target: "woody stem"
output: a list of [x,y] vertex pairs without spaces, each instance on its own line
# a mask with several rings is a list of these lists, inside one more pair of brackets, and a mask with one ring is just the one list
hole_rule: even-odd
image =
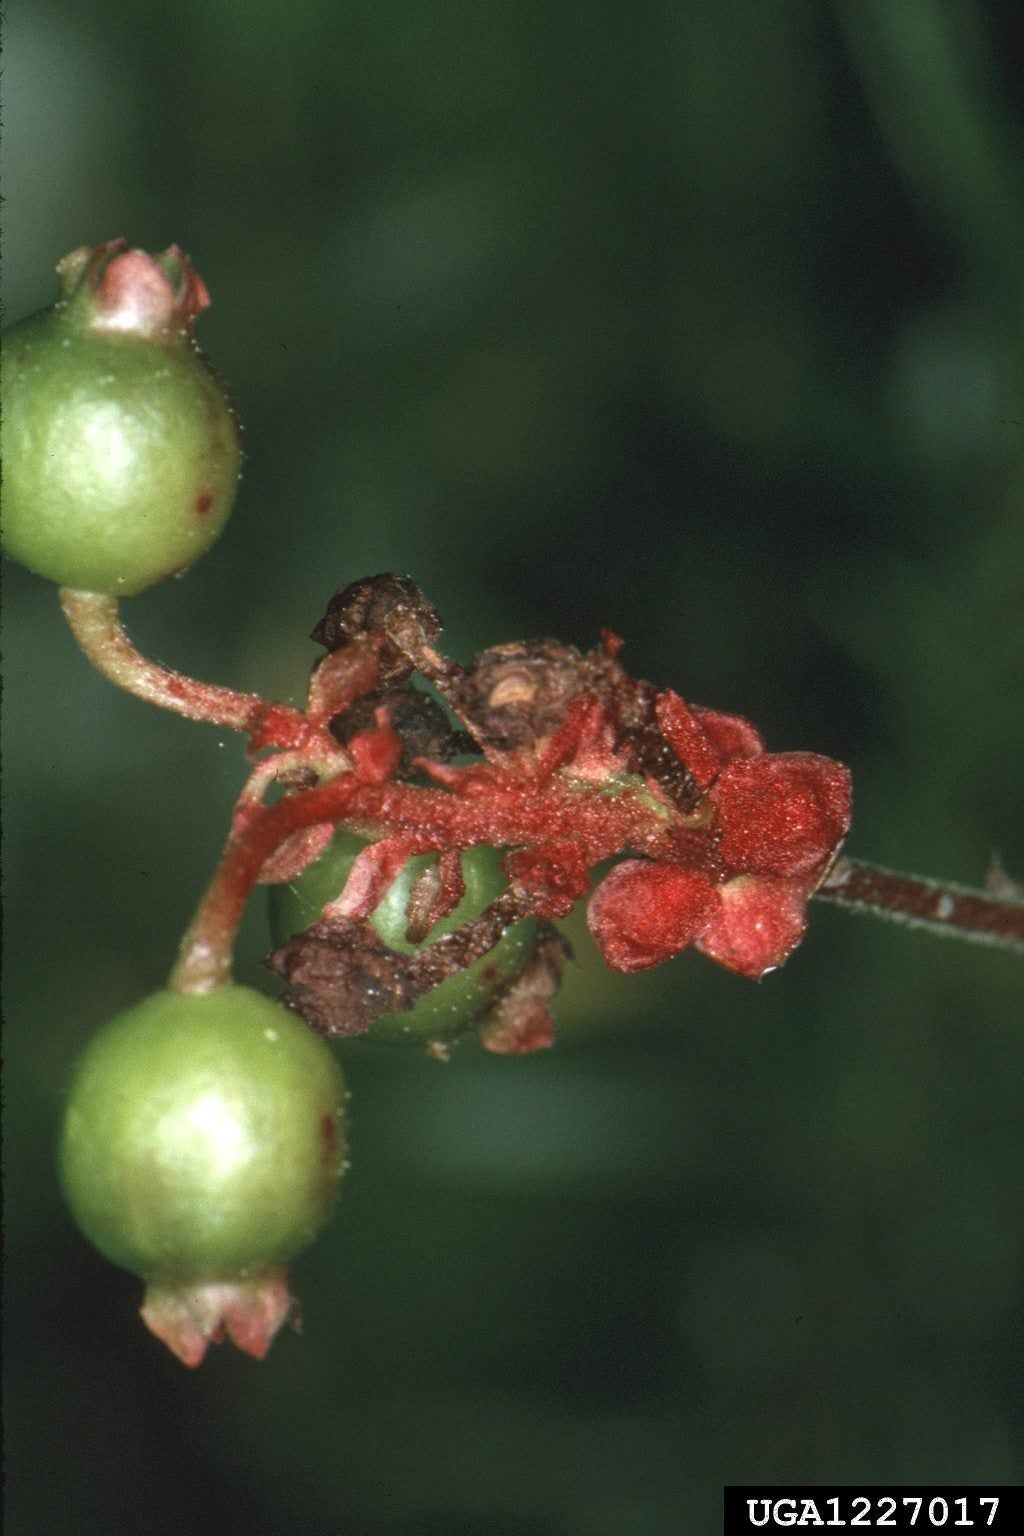
[[981,943],[1024,951],[1024,898],[1007,882],[1007,892],[979,890],[884,869],[861,861],[840,857],[816,892],[817,897],[835,904],[929,931]]

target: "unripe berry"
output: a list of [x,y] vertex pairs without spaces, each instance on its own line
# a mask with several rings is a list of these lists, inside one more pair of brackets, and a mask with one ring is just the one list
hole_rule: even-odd
[[[515,925],[485,956],[421,997],[409,1012],[381,1016],[370,1025],[369,1037],[382,1042],[418,1044],[449,1040],[469,1029],[502,985],[507,982],[532,951],[537,925],[528,919]],[[325,853],[291,884],[271,888],[271,925],[275,943],[282,944],[317,920],[324,906],[340,894],[358,854],[367,846],[363,839],[344,831],[337,834]],[[461,855],[465,894],[455,911],[436,925],[425,942],[431,943],[477,915],[507,887],[499,853],[490,847],[474,847]],[[386,945],[401,954],[412,955],[424,946],[407,940],[409,902],[414,883],[431,860],[427,856],[409,859],[368,921]]]
[[296,1017],[248,987],[228,986],[202,996],[160,991],[108,1023],[80,1058],[67,1102],[60,1151],[60,1171],[67,1200],[82,1231],[107,1258],[148,1282],[143,1314],[148,1326],[189,1364],[196,1364],[225,1327],[239,1346],[261,1357],[292,1305],[282,1265],[313,1239],[329,1213],[344,1166],[344,1080],[329,1047]]
[[73,252],[59,263],[60,295],[56,304],[11,328],[3,342],[3,549],[37,573],[64,586],[118,596],[129,595],[188,568],[218,537],[230,512],[239,475],[241,433],[226,394],[193,342],[193,319],[210,303],[204,283],[176,246],[155,257],[116,241]]

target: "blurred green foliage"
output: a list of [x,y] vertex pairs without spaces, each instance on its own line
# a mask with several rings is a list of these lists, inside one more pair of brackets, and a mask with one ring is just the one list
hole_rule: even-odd
[[[128,621],[146,649],[197,674],[298,699],[314,649],[305,638],[337,585],[380,568],[412,573],[441,608],[454,653],[541,632],[586,645],[606,623],[625,636],[635,671],[758,722],[773,747],[820,750],[852,763],[857,797],[852,852],[896,867],[977,882],[994,851],[1024,870],[1019,768],[1024,744],[1024,433],[1020,56],[1017,0],[758,0],[468,6],[420,0],[23,1],[6,20],[6,291],[9,321],[51,300],[53,263],[72,246],[113,237],[188,249],[214,294],[200,337],[233,390],[248,431],[246,479],[229,533],[187,580],[132,601]],[[9,1528],[20,1535],[275,1536],[653,1536],[717,1530],[721,1483],[1021,1479],[1023,969],[1019,957],[935,941],[823,909],[788,967],[757,987],[690,955],[645,978],[604,974],[580,928],[555,1052],[519,1062],[468,1055],[449,1066],[351,1047],[355,1162],[334,1228],[296,1271],[307,1320],[260,1368],[225,1352],[189,1376],[137,1324],[138,1285],[89,1252],[58,1201],[51,1153],[68,1064],[100,1022],[159,983],[217,851],[242,769],[240,745],[119,696],[78,659],[45,583],[6,572],[7,1480]],[[243,979],[258,979],[267,934],[252,915]]]

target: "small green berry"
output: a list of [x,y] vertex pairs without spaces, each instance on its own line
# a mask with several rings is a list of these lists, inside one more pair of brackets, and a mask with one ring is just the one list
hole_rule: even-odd
[[291,1306],[283,1264],[309,1243],[327,1218],[344,1166],[344,1080],[329,1047],[297,1018],[251,988],[228,986],[202,996],[160,991],[110,1021],[87,1048],[76,1069],[66,1107],[60,1150],[60,1170],[66,1198],[82,1231],[107,1258],[148,1282],[143,1318],[188,1364],[196,1364],[225,1327],[240,1346],[262,1356]]
[[[528,919],[509,930],[496,946],[479,960],[423,996],[409,1012],[381,1016],[370,1026],[369,1037],[382,1042],[420,1044],[449,1040],[468,1030],[497,992],[531,953],[537,925]],[[338,832],[326,852],[293,883],[271,888],[271,923],[275,944],[284,944],[318,919],[324,905],[340,894],[357,855],[366,847],[365,841],[350,832]],[[436,925],[425,942],[429,944],[477,915],[507,887],[498,851],[489,847],[476,847],[461,855],[465,894],[456,911]],[[430,862],[430,855],[409,859],[372,915],[369,922],[386,945],[401,954],[414,954],[425,946],[407,942],[408,906],[414,882]]]
[[240,471],[240,430],[228,398],[192,339],[193,319],[209,304],[208,292],[188,260],[175,246],[155,257],[118,241],[76,251],[59,262],[60,296],[56,304],[13,327],[3,341],[3,550],[35,572],[67,587],[124,597],[188,568],[215,542],[230,513]]

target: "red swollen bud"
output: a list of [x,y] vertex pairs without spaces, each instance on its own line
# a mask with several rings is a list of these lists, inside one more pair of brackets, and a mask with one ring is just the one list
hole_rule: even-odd
[[679,865],[632,859],[617,865],[596,889],[588,907],[588,926],[607,964],[618,971],[629,972],[651,968],[692,945],[706,931],[719,909],[719,895],[706,875]]

